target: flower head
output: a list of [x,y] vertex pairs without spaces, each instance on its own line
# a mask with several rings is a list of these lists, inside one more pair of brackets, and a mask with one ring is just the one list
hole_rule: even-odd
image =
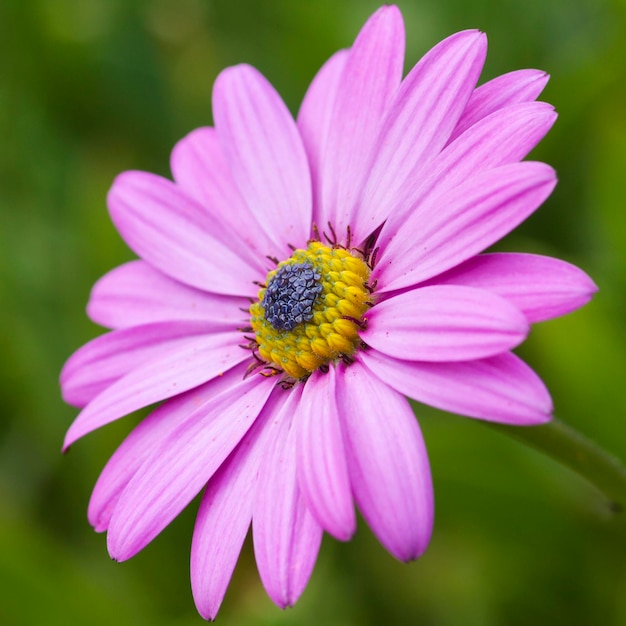
[[521,161],[556,121],[552,106],[535,101],[548,78],[534,70],[512,72],[476,87],[486,54],[486,37],[478,31],[458,32],[431,49],[403,79],[404,34],[401,13],[394,6],[380,8],[363,27],[352,47],[331,57],[312,82],[295,122],[269,82],[250,66],[229,67],[218,76],[213,93],[214,127],[194,130],[173,149],[173,182],[144,172],[127,172],[116,178],[108,198],[111,216],[122,237],[140,258],[112,271],[95,284],[87,310],[93,320],[113,330],[80,348],[65,365],[61,380],[65,400],[83,409],[67,433],[66,447],[89,432],[141,408],[161,403],[134,429],[110,459],[97,482],[89,506],[89,519],[97,531],[107,531],[110,556],[121,561],[134,555],[159,534],[203,488],[191,552],[191,581],[197,608],[206,619],[216,616],[250,523],[260,576],[271,598],[281,607],[293,604],[304,589],[316,559],[323,531],[345,541],[355,533],[355,503],[387,551],[403,561],[417,558],[427,546],[432,531],[433,501],[429,464],[419,427],[406,397],[475,418],[520,425],[539,424],[551,418],[551,400],[542,382],[511,350],[525,339],[530,324],[570,312],[588,301],[596,287],[582,271],[560,260],[527,254],[481,254],[531,214],[551,193],[557,178],[546,164]]

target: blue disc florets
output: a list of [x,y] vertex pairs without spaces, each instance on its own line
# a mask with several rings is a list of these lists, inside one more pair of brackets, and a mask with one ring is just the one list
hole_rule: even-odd
[[290,331],[300,324],[310,321],[313,316],[313,306],[317,297],[324,290],[320,281],[321,274],[309,263],[295,263],[285,265],[279,268],[268,284],[263,300],[263,306],[266,320],[276,329]]

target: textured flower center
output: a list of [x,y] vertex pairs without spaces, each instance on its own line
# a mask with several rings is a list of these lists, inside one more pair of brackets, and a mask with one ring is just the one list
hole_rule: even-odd
[[318,270],[310,263],[296,263],[282,265],[268,282],[263,301],[263,307],[266,319],[276,330],[292,330],[300,324],[310,321],[313,317],[313,307],[323,287],[320,281],[321,276]]
[[250,307],[251,326],[255,334],[255,349],[259,356],[270,368],[296,379],[300,379],[338,359],[348,359],[357,349],[360,343],[358,332],[363,323],[363,316],[371,305],[371,291],[368,285],[370,269],[364,260],[343,247],[330,247],[316,241],[310,242],[306,250],[299,249],[267,275],[265,286],[259,292],[258,301]]

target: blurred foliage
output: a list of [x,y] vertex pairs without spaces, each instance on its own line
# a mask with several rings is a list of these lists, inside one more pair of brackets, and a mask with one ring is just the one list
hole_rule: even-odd
[[[200,0],[3,0],[0,6],[0,318],[2,345],[0,356],[0,623],[6,626],[108,624],[200,624],[190,596],[187,565],[195,504],[142,553],[121,566],[107,558],[104,538],[92,532],[85,519],[89,493],[103,464],[131,426],[132,418],[110,426],[75,446],[66,458],[59,455],[62,438],[76,411],[60,402],[57,379],[61,365],[73,350],[101,332],[83,313],[91,284],[104,272],[132,257],[108,219],[104,199],[115,174],[132,167],[168,175],[168,154],[175,142],[195,127],[211,123],[210,88],[221,67],[248,61],[269,77],[294,112],[314,72],[334,50],[348,45],[377,4],[369,0],[250,1]],[[223,624],[365,625],[382,623],[445,626],[626,624],[626,525],[622,516],[611,516],[602,496],[566,469],[477,422],[416,407],[430,451],[437,499],[436,529],[431,546],[421,561],[407,566],[388,557],[362,522],[355,540],[345,545],[326,539],[311,584],[296,607],[283,613],[270,603],[256,575],[250,546],[246,547],[218,619]],[[548,253],[576,262],[593,276],[602,290],[590,306],[566,318],[538,326],[520,352],[549,384],[559,416],[626,460],[625,334],[626,304],[626,10],[623,0],[398,0],[406,20],[408,68],[431,46],[453,31],[476,26],[489,34],[490,51],[483,79],[521,67],[542,68],[553,76],[544,96],[560,113],[558,124],[532,156],[555,165],[561,182],[545,206],[501,245],[505,248]]]

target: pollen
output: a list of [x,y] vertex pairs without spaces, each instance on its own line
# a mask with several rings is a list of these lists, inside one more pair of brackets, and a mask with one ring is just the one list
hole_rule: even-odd
[[370,269],[359,252],[336,246],[327,246],[317,241],[311,241],[305,249],[298,249],[267,275],[265,285],[259,290],[258,299],[250,308],[252,330],[255,334],[255,353],[271,370],[285,373],[290,379],[303,379],[316,370],[340,359],[348,360],[360,345],[359,330],[364,324],[364,315],[371,305],[371,290],[368,284]]

